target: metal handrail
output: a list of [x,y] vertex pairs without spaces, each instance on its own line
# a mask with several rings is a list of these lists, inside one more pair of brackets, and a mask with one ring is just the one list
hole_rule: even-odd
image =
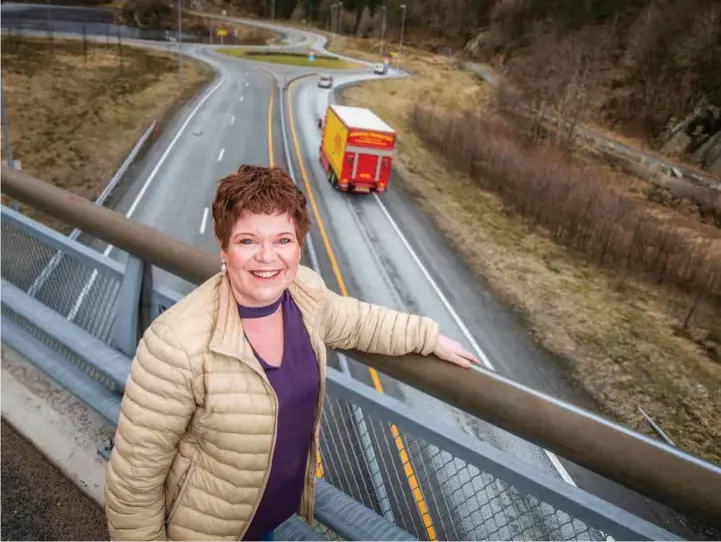
[[[483,370],[469,371],[440,362],[432,357],[415,356],[389,357],[352,351],[349,355],[357,360],[466,412],[521,437],[622,485],[710,525],[721,526],[721,468],[613,423],[587,411],[531,389],[500,375]],[[101,207],[24,173],[2,166],[2,191],[11,197],[50,214],[148,262],[191,282],[200,283],[219,271],[219,260],[211,254],[171,238],[154,229],[128,219],[121,214]]]

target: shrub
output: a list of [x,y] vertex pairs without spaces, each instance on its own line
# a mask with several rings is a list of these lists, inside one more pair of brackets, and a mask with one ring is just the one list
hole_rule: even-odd
[[478,185],[499,195],[508,209],[524,217],[532,224],[545,228],[554,240],[590,257],[601,266],[618,270],[621,282],[631,272],[642,272],[658,283],[669,283],[710,299],[717,299],[721,292],[721,237],[718,232],[699,224],[692,227],[666,221],[654,215],[647,204],[614,190],[604,170],[593,166],[578,166],[570,164],[558,149],[547,146],[532,146],[524,143],[507,123],[498,117],[467,114],[450,115],[422,105],[416,105],[411,116],[412,127],[425,143],[439,151],[453,166],[472,177]]

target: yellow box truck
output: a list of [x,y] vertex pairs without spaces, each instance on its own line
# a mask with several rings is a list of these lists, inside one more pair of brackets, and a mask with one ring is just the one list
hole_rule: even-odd
[[395,146],[396,132],[370,110],[366,108],[335,105],[331,105],[327,108],[320,149],[320,159],[330,182],[341,191],[356,192],[382,192],[386,190],[391,174],[393,150]]

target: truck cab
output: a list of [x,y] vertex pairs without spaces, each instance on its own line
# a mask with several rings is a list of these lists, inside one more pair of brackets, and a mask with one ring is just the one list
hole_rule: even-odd
[[336,188],[342,191],[358,193],[383,192],[387,189],[392,169],[393,150],[395,146],[396,132],[369,109],[357,107],[330,105],[326,112],[320,150],[320,159],[329,180]]

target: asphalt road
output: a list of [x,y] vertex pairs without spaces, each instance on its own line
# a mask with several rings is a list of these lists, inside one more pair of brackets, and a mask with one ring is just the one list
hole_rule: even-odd
[[0,540],[108,540],[104,512],[96,503],[79,490],[77,486],[58,471],[27,441],[3,421],[1,425],[2,467],[2,519]]
[[[318,159],[320,134],[314,123],[315,118],[324,112],[331,93],[317,89],[313,78],[299,80],[290,90],[291,107],[287,113],[292,116],[290,140],[299,153],[292,151],[297,179],[314,196],[323,228],[340,272],[333,272],[328,250],[318,229],[314,239],[324,277],[331,283],[344,282],[350,295],[397,309],[431,316],[438,321],[443,331],[483,357],[500,372],[517,380],[560,396],[570,395],[555,375],[553,361],[524,337],[528,335],[511,316],[477,285],[471,274],[448,247],[437,230],[416,208],[395,179],[387,192],[377,197],[370,195],[351,196],[337,191],[328,183]],[[451,407],[421,392],[381,375],[383,391],[449,424],[457,426],[551,476],[567,476],[564,467],[557,468],[550,457],[537,447]],[[484,522],[481,517],[470,514],[462,519],[455,511],[469,505],[468,495],[449,497],[447,483],[442,492],[433,480],[442,477],[443,467],[428,457],[418,457],[417,462],[429,465],[428,472],[432,487],[426,488],[431,500],[450,500],[447,513],[436,519],[448,537],[482,538]],[[478,478],[473,481],[480,504],[497,496],[504,490],[485,487]],[[364,364],[351,363],[351,372],[355,378],[374,385]],[[431,514],[441,515],[443,506]],[[536,537],[544,537],[541,527]],[[336,79],[341,85],[345,78]]]
[[[513,315],[494,301],[476,281],[394,179],[388,192],[379,196],[351,196],[334,191],[326,181],[318,160],[319,132],[314,121],[325,109],[329,93],[316,87],[314,77],[299,80],[283,94],[262,65],[285,81],[304,71],[232,58],[215,53],[207,46],[184,45],[184,49],[214,65],[220,74],[208,91],[186,106],[145,160],[137,181],[115,209],[171,236],[217,254],[209,210],[218,180],[245,163],[293,168],[298,183],[312,195],[318,210],[312,237],[320,269],[331,288],[373,302],[430,316],[439,322],[443,332],[466,344],[500,373],[564,399],[573,399],[572,393],[555,374],[556,362],[535,346]],[[562,477],[627,509],[656,521],[658,512],[614,486],[507,433],[490,426],[405,385],[382,376],[380,380],[383,391],[487,441],[552,476]],[[483,521],[480,509],[458,518],[456,512],[471,496],[456,497],[458,488],[439,488],[444,467],[418,451],[414,457],[426,470],[426,500],[445,500],[448,515],[432,509],[439,531],[452,537],[474,538],[480,534]],[[419,508],[401,476],[403,469],[387,431],[374,444],[378,457],[387,469],[386,482],[394,490],[392,508],[397,520],[412,531],[423,532]],[[295,30],[286,30],[289,46],[321,48],[324,39]],[[155,283],[187,294],[193,285],[160,271],[154,277]],[[505,489],[488,489],[479,476],[472,486],[488,500],[505,495]],[[350,362],[352,376],[379,388],[365,366]],[[285,99],[283,110],[291,161],[286,163],[282,135],[280,100]],[[124,254],[103,248],[111,256],[122,261]],[[339,265],[336,272],[331,264],[331,253]],[[336,75],[337,84],[349,77]]]

